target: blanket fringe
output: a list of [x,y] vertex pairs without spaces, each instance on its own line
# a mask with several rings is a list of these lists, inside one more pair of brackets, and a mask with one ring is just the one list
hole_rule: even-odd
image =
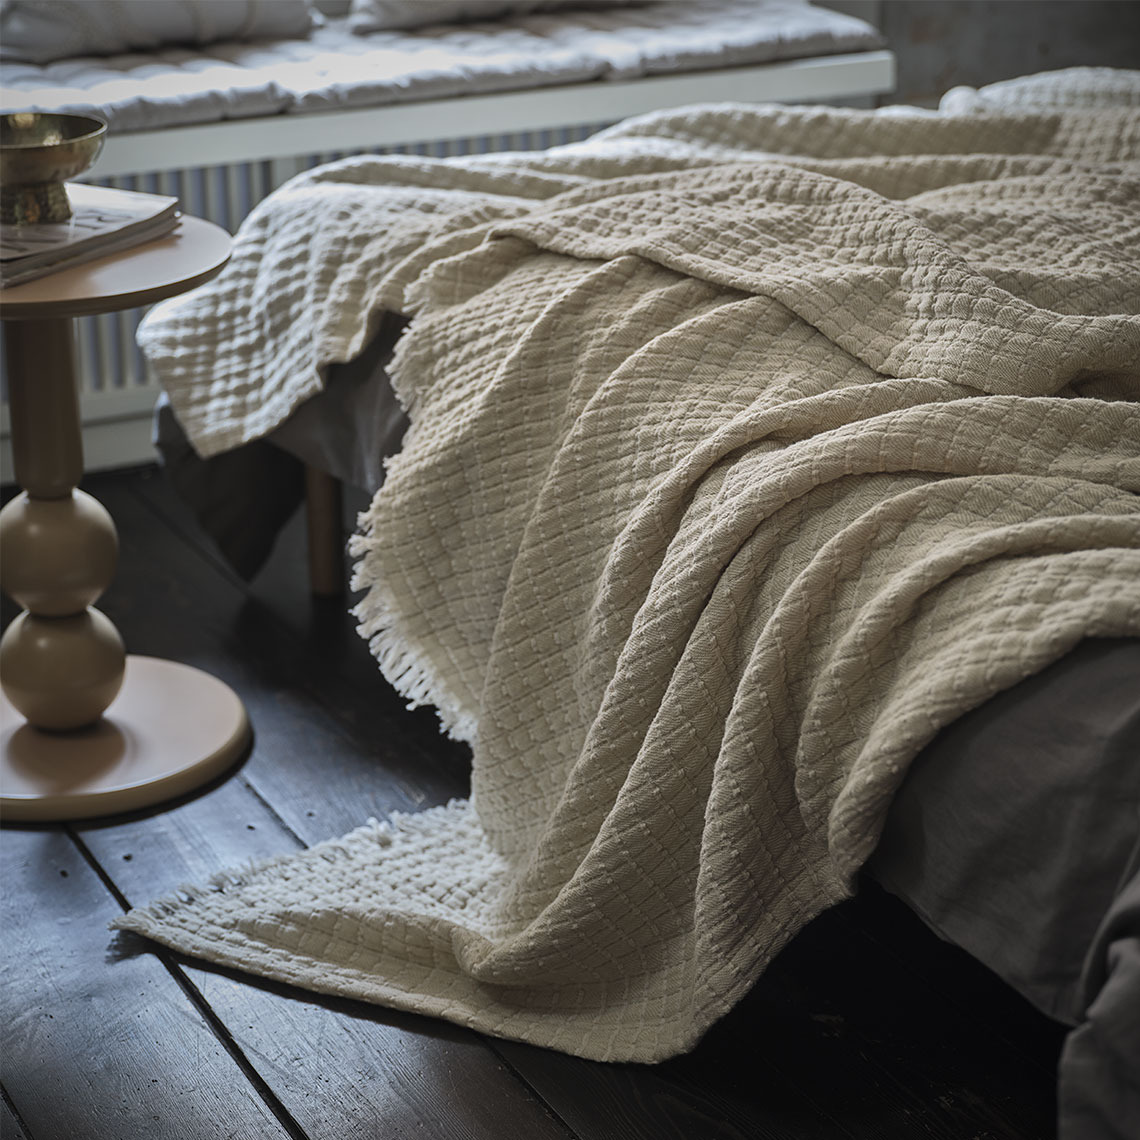
[[[129,931],[151,936],[168,918],[210,896],[230,894],[245,888],[257,880],[272,880],[281,876],[301,858],[317,858],[329,863],[335,863],[351,856],[349,844],[358,839],[371,838],[380,848],[392,846],[394,830],[399,826],[405,813],[392,813],[388,820],[382,821],[372,817],[362,826],[343,836],[324,841],[306,849],[281,854],[261,860],[251,860],[245,865],[224,870],[213,875],[204,883],[181,883],[168,895],[162,896],[143,907],[136,907],[109,922],[108,929]],[[460,801],[452,800],[446,805],[449,809]]]
[[257,883],[263,885],[292,877],[299,863],[310,863],[317,860],[332,864],[359,857],[362,844],[372,843],[379,848],[390,848],[402,832],[412,843],[436,827],[440,817],[468,806],[469,800],[453,798],[443,804],[415,812],[392,811],[383,821],[371,816],[365,824],[344,835],[328,839],[309,847],[236,866],[214,874],[204,883],[181,883],[174,890],[144,906],[133,908],[108,923],[108,929],[133,932],[160,941],[167,941],[163,932],[168,932],[170,919],[202,902],[221,895],[233,895]]
[[404,630],[399,615],[400,610],[386,584],[372,566],[373,556],[371,552],[374,516],[371,510],[360,517],[360,531],[349,542],[349,554],[358,560],[349,587],[354,591],[366,591],[364,597],[350,612],[358,619],[357,632],[366,641],[386,680],[406,699],[409,710],[428,705],[435,706],[442,730],[449,738],[473,745],[477,726],[476,715],[463,709],[445,684],[430,657]]

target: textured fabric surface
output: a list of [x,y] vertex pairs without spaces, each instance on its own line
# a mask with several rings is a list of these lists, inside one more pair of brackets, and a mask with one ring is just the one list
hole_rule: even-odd
[[[1073,150],[1074,160],[1101,165],[1136,146],[1136,116],[1119,111],[999,117],[853,112],[831,109],[795,110],[716,107],[638,117],[581,143],[541,152],[438,160],[415,156],[349,159],[302,174],[256,208],[243,224],[231,263],[211,287],[163,303],[141,327],[139,338],[197,451],[207,456],[267,434],[321,387],[329,366],[359,356],[385,310],[405,312],[404,286],[431,257],[482,240],[481,223],[524,214],[574,187],[600,185],[602,193],[621,187],[620,178],[771,158],[855,180],[888,199],[905,199],[956,180],[978,180],[983,193],[996,194],[996,177],[1025,172],[1038,185],[1067,167],[1049,155]],[[1065,276],[1058,266],[1056,290],[1081,292],[1084,268],[1076,253]],[[994,266],[996,286],[1003,287],[1006,272],[1000,259]],[[967,255],[989,257],[984,247],[967,244]],[[1023,184],[1010,178],[1010,195]]]
[[362,354],[351,361],[330,366],[327,385],[263,438],[203,459],[195,452],[164,394],[159,398],[154,418],[153,440],[165,475],[230,566],[247,581],[257,574],[272,552],[279,535],[305,497],[299,461],[371,495],[382,485],[386,460],[398,452],[408,420],[393,391],[386,370],[401,323],[394,320],[374,336]]
[[[480,24],[354,35],[344,19],[331,19],[303,39],[215,43],[194,50],[180,47],[99,58],[77,57],[43,65],[5,62],[0,73],[0,102],[7,109],[29,109],[98,115],[117,133],[282,113],[313,113],[594,80],[628,80],[646,76],[866,50],[882,46],[881,36],[866,22],[793,0],[701,0],[700,4],[663,3],[615,8],[557,11]],[[467,133],[460,120],[456,136]]]
[[167,44],[204,45],[222,40],[306,36],[315,22],[307,0],[180,0],[176,2],[140,3],[135,0],[4,0],[0,5],[0,60],[39,64],[80,56],[99,56],[154,49]]
[[[350,26],[355,33],[362,34],[393,29],[417,27],[435,23],[477,21],[576,6],[573,0],[352,0],[351,7]],[[589,0],[583,0],[582,6],[589,6]],[[615,6],[623,0],[610,0]]]
[[474,746],[473,799],[382,824],[128,914],[120,924],[190,953],[299,984],[448,1017],[483,1030],[602,1059],[657,1060],[687,1048],[748,989],[771,956],[814,914],[850,891],[910,760],[948,722],[1069,651],[1082,637],[1140,635],[1140,274],[1135,237],[1139,119],[1134,113],[944,117],[722,107],[644,117],[586,144],[542,155],[443,163],[354,161],[295,181],[249,222],[228,270],[199,293],[163,305],[147,320],[142,341],[201,448],[220,450],[285,416],[329,361],[354,356],[384,307],[412,316],[391,370],[412,425],[356,540],[361,625],[390,681]]
[[940,99],[939,108],[942,112],[956,114],[974,112],[1061,109],[1129,106],[1140,107],[1140,88],[1133,72],[1103,67],[1077,67],[997,82],[980,88],[962,86],[951,89]]
[[1100,927],[1089,958],[1084,980],[1087,1009],[1081,1024],[1066,1038],[1060,1065],[1059,1100],[1060,1140],[1132,1140],[1140,1113],[1140,955],[1140,847],[1138,843],[1127,874]]

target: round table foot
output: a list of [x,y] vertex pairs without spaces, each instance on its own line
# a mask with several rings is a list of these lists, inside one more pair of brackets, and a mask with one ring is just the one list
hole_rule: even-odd
[[101,720],[88,728],[58,734],[34,729],[0,694],[0,817],[9,822],[73,820],[137,810],[189,793],[222,773],[243,755],[251,736],[243,703],[227,685],[203,671],[174,661],[129,655],[122,689]]

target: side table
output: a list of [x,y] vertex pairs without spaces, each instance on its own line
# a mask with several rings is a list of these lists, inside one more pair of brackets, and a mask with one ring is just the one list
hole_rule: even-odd
[[0,586],[24,608],[0,640],[0,816],[9,821],[60,821],[140,809],[185,794],[220,774],[245,752],[251,733],[244,706],[228,685],[196,668],[162,659],[127,655],[116,628],[93,604],[113,579],[118,550],[117,532],[107,511],[78,487],[83,468],[72,318],[147,305],[194,288],[218,274],[230,256],[232,241],[223,228],[185,215],[176,231],[155,241],[0,292],[0,317],[4,321],[14,469],[23,492],[0,512]]

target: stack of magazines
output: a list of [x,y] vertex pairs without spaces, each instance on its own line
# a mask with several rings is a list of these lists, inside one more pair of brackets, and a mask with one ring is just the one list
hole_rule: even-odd
[[151,241],[173,229],[178,223],[180,212],[178,198],[70,182],[66,187],[73,214],[67,221],[55,223],[0,224],[0,284],[7,288]]

